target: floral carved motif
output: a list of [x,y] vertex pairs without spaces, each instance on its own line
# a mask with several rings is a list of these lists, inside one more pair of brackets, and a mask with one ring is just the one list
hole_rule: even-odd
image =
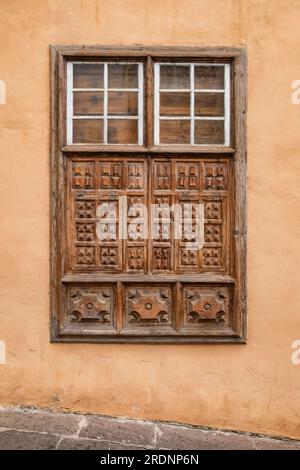
[[228,318],[228,292],[225,290],[212,290],[196,288],[190,288],[185,291],[186,305],[186,321],[188,324],[193,323],[224,323]]
[[127,291],[127,314],[129,323],[169,323],[169,319],[171,304],[171,288],[142,287],[140,288],[129,288]]
[[102,288],[73,288],[69,290],[68,309],[68,314],[71,322],[95,322],[111,324],[112,320],[113,300],[113,290],[109,287]]

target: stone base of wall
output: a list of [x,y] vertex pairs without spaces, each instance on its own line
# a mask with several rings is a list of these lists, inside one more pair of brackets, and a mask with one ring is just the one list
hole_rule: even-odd
[[0,450],[17,449],[54,449],[95,450],[135,450],[142,449],[151,450],[155,449],[196,450],[271,450],[275,449],[286,450],[300,450],[300,441],[288,440],[250,434],[233,432],[182,425],[102,416],[52,412],[38,409],[12,408],[0,408]]

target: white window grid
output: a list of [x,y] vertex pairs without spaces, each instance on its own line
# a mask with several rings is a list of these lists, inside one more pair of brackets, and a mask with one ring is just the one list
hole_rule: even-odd
[[[108,120],[138,120],[138,145],[143,145],[143,134],[144,94],[144,80],[143,63],[137,62],[110,61],[102,62],[76,61],[76,62],[67,62],[67,145],[73,144],[73,120],[88,119],[92,119],[103,120],[103,138],[99,135],[99,143],[106,145],[127,145],[125,144],[112,144],[108,143]],[[73,88],[73,65],[77,64],[99,64],[104,65],[103,86],[102,88]],[[108,64],[117,65],[123,65],[132,64],[138,65],[138,88],[108,88]],[[118,92],[134,92],[138,94],[138,115],[135,116],[131,115],[108,115],[108,91]],[[73,92],[103,92],[103,115],[73,115]],[[87,145],[84,143],[77,143],[73,145]]]
[[[155,63],[154,68],[154,145],[172,145],[186,145],[184,144],[180,144],[160,143],[160,120],[186,120],[190,121],[190,145],[197,146],[230,146],[230,64],[210,62],[212,63],[188,63],[165,62],[161,63]],[[170,93],[175,92],[190,92],[190,116],[160,116],[160,92],[166,92]],[[194,136],[195,126],[195,120],[201,120],[224,121],[224,144],[195,144]],[[208,93],[224,93],[224,116],[195,116],[194,111],[194,102],[195,92]],[[190,88],[160,88],[160,65],[185,66],[190,67]],[[195,88],[194,84],[195,82],[195,66],[200,67],[208,67],[215,66],[224,68],[224,89],[209,89]]]

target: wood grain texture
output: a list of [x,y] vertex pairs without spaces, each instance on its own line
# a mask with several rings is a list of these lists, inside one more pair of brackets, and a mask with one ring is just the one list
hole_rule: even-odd
[[224,93],[208,93],[196,92],[195,95],[195,116],[205,116],[209,117],[216,116],[224,116]]
[[160,120],[160,142],[163,144],[190,144],[190,120],[183,120],[177,119],[179,120]]
[[74,116],[79,115],[103,115],[103,92],[74,92],[73,97],[73,112]]
[[109,144],[138,144],[138,121],[135,119],[109,119],[107,124],[108,128],[108,135],[107,139]]
[[[107,146],[101,145],[83,145],[85,146],[67,145],[63,146],[61,150],[66,154],[85,154],[83,155],[100,153],[109,154],[138,154],[143,153],[149,155],[153,155],[158,154],[162,155],[167,154],[190,154],[210,156],[214,159],[214,155],[234,155],[236,151],[234,147],[226,147],[215,145],[204,145],[200,147],[194,147],[190,145],[182,145],[178,147],[174,145],[170,146],[166,145],[162,146],[154,146],[150,143],[148,149],[146,146],[132,145],[121,146],[111,145]],[[150,139],[148,133],[148,141]]]
[[104,66],[101,64],[74,64],[73,69],[73,88],[103,88],[103,84]]
[[74,143],[82,144],[89,143],[93,144],[94,143],[98,143],[103,142],[103,120],[99,119],[81,119],[77,120],[73,120],[73,139]]
[[196,89],[224,89],[224,74],[222,68],[223,67],[215,66],[196,67],[195,68],[195,82],[194,84]]
[[240,57],[244,50],[242,47],[228,46],[203,46],[199,47],[195,46],[178,47],[168,46],[145,46],[141,45],[133,46],[125,46],[119,45],[114,46],[108,45],[54,45],[55,50],[61,55],[69,59],[81,57],[102,58],[111,57],[115,58],[122,57],[130,58],[133,60],[137,57],[153,56],[154,58],[161,57],[171,60],[173,58],[184,61],[187,58],[192,58],[200,61],[204,59],[215,60],[234,59]]
[[[246,341],[246,65],[246,51],[241,48],[150,48],[137,46],[129,48],[102,47],[60,46],[51,48],[51,266],[51,342],[186,343],[226,342],[242,343]],[[72,58],[109,59],[122,57],[131,60],[145,60],[145,140],[146,146],[117,146],[85,145],[81,148],[66,145],[66,61]],[[187,146],[153,147],[153,64],[156,59],[175,60],[191,58],[195,61],[207,60],[232,63],[232,126],[231,147],[205,146],[197,149]],[[181,241],[166,237],[162,240],[144,240],[138,237],[120,241],[104,220],[104,231],[109,237],[102,242],[97,239],[98,209],[100,201],[111,204],[112,212],[119,195],[125,195],[133,209],[131,213],[131,224],[140,224],[138,234],[144,229],[137,219],[137,208],[142,201],[147,206],[158,198],[176,202],[204,203],[205,224],[204,247],[195,253],[181,245]],[[158,232],[162,235],[161,221]]]
[[160,94],[160,116],[190,116],[190,93],[178,92],[173,93],[171,92],[166,93],[162,92]]
[[117,116],[128,116],[126,115],[133,116],[138,116],[138,97],[137,92],[122,92],[108,91],[108,115]]

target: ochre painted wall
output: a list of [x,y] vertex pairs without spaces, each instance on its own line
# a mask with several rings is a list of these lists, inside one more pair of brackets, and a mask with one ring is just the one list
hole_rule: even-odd
[[[132,0],[0,0],[0,77],[7,85],[7,104],[0,105],[1,281],[0,339],[6,342],[8,364],[0,366],[0,404],[22,404],[140,418],[167,420],[288,436],[300,438],[300,367],[291,363],[291,343],[300,337],[300,219],[300,107],[291,102],[291,83],[300,77],[300,0],[295,0]],[[50,100],[49,83],[49,44],[247,45],[249,61],[248,152],[248,286],[249,332],[247,345],[107,345],[49,344],[49,129]]]

